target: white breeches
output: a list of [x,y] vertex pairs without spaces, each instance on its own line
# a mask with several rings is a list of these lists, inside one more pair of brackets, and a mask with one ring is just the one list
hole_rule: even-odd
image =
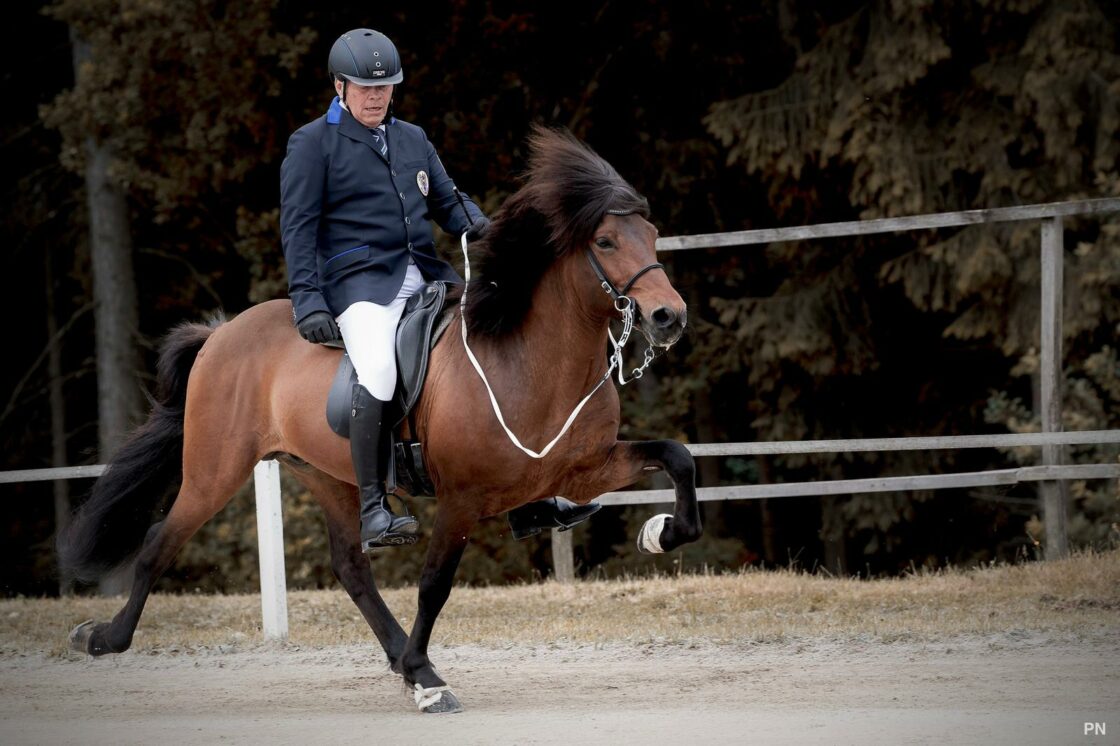
[[397,370],[395,355],[395,333],[407,299],[423,286],[424,280],[415,264],[409,263],[404,282],[395,299],[385,306],[366,301],[357,302],[349,306],[336,320],[348,353],[357,373],[358,382],[379,400],[390,401],[396,388]]

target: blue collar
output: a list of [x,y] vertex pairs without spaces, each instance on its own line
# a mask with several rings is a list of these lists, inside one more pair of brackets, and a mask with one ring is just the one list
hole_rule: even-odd
[[[346,110],[342,108],[339,98],[335,96],[330,105],[326,114],[326,120],[328,124],[337,125],[341,122],[342,114]],[[389,116],[382,123],[387,126],[395,123],[395,117]]]
[[335,125],[339,124],[341,120],[343,109],[339,99],[336,95],[333,99],[328,109],[326,116],[328,124]]

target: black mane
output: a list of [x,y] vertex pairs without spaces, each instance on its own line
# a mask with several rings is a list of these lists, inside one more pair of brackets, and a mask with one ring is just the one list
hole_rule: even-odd
[[484,239],[469,246],[472,275],[466,312],[469,333],[499,336],[514,330],[527,315],[534,290],[547,269],[566,252],[589,242],[608,210],[649,216],[648,202],[603,159],[567,131],[535,126],[529,138],[529,164],[520,189],[499,208]]

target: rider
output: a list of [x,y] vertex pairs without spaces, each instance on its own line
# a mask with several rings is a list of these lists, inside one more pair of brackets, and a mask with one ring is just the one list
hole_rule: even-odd
[[[452,267],[436,256],[429,215],[447,232],[473,240],[482,236],[490,222],[472,200],[465,199],[465,212],[459,205],[452,181],[422,129],[392,116],[393,88],[404,80],[399,52],[387,36],[370,29],[355,29],[340,36],[330,50],[328,68],[336,94],[325,115],[298,129],[291,137],[281,171],[281,230],[295,323],[302,338],[317,344],[342,338],[359,378],[353,389],[350,430],[352,458],[361,501],[360,527],[363,552],[379,546],[414,543],[418,538],[419,524],[412,515],[396,516],[390,510],[384,483],[388,465],[390,417],[387,410],[398,380],[393,337],[406,300],[428,280],[462,281]],[[557,497],[524,506],[508,513],[511,526],[518,539],[552,527],[568,528],[588,518],[599,505],[579,506]]]

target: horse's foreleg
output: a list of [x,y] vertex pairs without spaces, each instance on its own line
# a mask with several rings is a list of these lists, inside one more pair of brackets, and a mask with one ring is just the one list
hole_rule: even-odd
[[414,691],[414,696],[421,711],[431,713],[456,712],[461,710],[458,700],[447,687],[446,683],[435,671],[428,657],[428,644],[436,620],[450,594],[453,579],[470,534],[477,521],[477,515],[457,513],[453,508],[441,505],[435,523],[419,586],[418,613],[402,659],[402,672],[406,682]]
[[662,514],[652,518],[644,525],[637,542],[639,550],[644,553],[658,553],[671,551],[684,544],[696,541],[702,533],[702,528],[695,486],[695,463],[691,454],[681,443],[669,440],[617,443],[611,466],[621,478],[611,489],[631,484],[643,475],[655,470],[664,470],[674,483],[676,500],[673,515]]
[[403,653],[407,637],[378,591],[371,571],[368,557],[362,553],[359,540],[358,500],[356,487],[337,480],[319,471],[312,471],[310,467],[297,467],[292,470],[296,478],[310,490],[323,509],[328,525],[332,570],[373,631],[385,652],[393,672],[401,673],[400,658]]

